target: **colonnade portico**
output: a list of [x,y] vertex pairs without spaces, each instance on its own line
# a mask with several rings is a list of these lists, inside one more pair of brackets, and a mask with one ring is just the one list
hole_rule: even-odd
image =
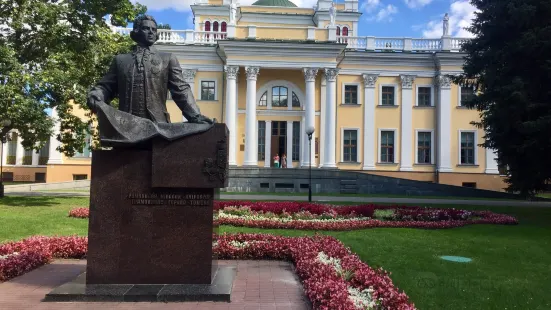
[[[247,81],[246,94],[245,138],[243,166],[258,166],[258,131],[257,108],[257,76],[262,73],[261,67],[251,66],[244,66]],[[301,68],[304,75],[305,89],[304,116],[301,121],[300,132],[300,167],[315,166],[315,144],[313,140],[310,145],[305,128],[314,127],[315,131],[314,136],[320,136],[315,119],[316,112],[315,107],[316,78],[320,68]],[[326,102],[321,102],[325,111],[330,115],[321,115],[324,119],[324,132],[329,134],[324,137],[324,149],[319,152],[325,157],[324,162],[319,164],[329,168],[336,168],[336,126],[336,77],[339,69],[329,68],[323,68],[328,85],[327,89]],[[226,95],[225,122],[229,130],[229,165],[237,166],[237,115],[238,111],[237,104],[237,80],[240,66],[227,65],[225,69],[226,75]],[[272,121],[267,120],[265,130],[265,158],[264,167],[270,167],[271,161],[271,137]],[[286,121],[287,135],[285,143],[287,151],[288,163],[292,162],[293,130],[293,121]],[[289,164],[289,168],[293,166]]]

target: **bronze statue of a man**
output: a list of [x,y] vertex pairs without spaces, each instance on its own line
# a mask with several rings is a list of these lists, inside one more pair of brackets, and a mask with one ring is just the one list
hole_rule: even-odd
[[[171,122],[166,106],[167,95],[170,90],[173,99],[189,123],[204,124],[212,125],[214,121],[200,113],[189,84],[183,80],[182,70],[176,57],[169,53],[160,52],[152,45],[158,40],[157,24],[153,16],[143,15],[136,18],[130,36],[137,44],[133,49],[132,53],[116,55],[112,62],[108,72],[89,93],[87,104],[93,112],[97,113],[100,121],[100,135],[105,132],[111,140],[127,136],[125,124],[130,122],[138,126],[146,127],[146,136],[135,139],[128,139],[123,142],[133,142],[152,137],[152,131],[159,131],[159,126]],[[163,126],[161,131],[177,131],[176,136],[182,136],[202,130],[196,130],[189,124],[187,134],[182,134],[182,126],[177,127]],[[119,98],[119,110],[135,116],[131,117],[114,111],[105,107],[117,94]],[[143,134],[132,127],[131,136]],[[137,118],[150,120],[153,124],[145,123]],[[114,125],[116,134],[112,134]]]

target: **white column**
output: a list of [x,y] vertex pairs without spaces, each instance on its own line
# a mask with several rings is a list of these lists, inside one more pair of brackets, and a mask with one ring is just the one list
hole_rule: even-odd
[[245,151],[244,166],[258,166],[258,155],[257,130],[256,107],[256,82],[259,71],[259,67],[245,67],[245,71],[247,76],[246,103],[246,118]]
[[307,136],[305,132],[305,116],[301,117],[299,136],[300,134],[300,142],[301,148],[299,152],[299,162],[300,160],[299,167],[301,167],[306,166],[305,162],[308,156],[308,153],[306,152],[308,144],[308,141]]
[[[0,160],[2,161],[2,165],[6,166],[7,161],[8,152],[7,154],[8,147],[8,142],[2,144],[2,158]],[[8,136],[10,134],[9,132]]]
[[237,142],[237,101],[236,90],[237,88],[236,83],[239,70],[239,66],[228,66],[225,68],[226,74],[226,97],[225,120],[226,125],[229,131],[229,154],[228,154],[230,166],[236,166],[237,164],[236,160]]
[[56,106],[52,110],[51,118],[52,117],[54,121],[53,135],[50,137],[49,152],[49,156],[47,164],[49,165],[56,164],[62,164],[63,160],[62,159],[62,154],[56,149],[60,146],[60,142],[57,139],[57,137],[60,133],[60,120],[59,120]]
[[293,130],[293,121],[287,121],[287,133],[286,140],[287,148],[286,146],[287,152],[286,150],[287,162],[287,168],[291,168],[293,167],[292,160],[292,150]]
[[378,75],[372,74],[364,74],[362,75],[364,82],[364,126],[363,141],[364,149],[363,153],[364,157],[363,164],[363,170],[375,170],[376,151],[375,136],[376,129],[375,122],[375,110],[376,106],[375,89]]
[[39,161],[39,153],[37,153],[34,149],[32,152],[32,160],[31,164],[34,166],[38,165]]
[[[305,132],[307,128],[311,127],[315,127],[315,81],[318,70],[317,68],[304,68],[303,71],[305,79],[306,89],[305,118],[304,131],[303,135],[307,138],[304,139],[303,156],[303,165],[307,166],[310,165],[314,165],[315,161],[315,139],[316,132],[312,137],[311,152],[308,149],[309,147],[309,141],[307,136]],[[312,156],[309,158],[310,152]]]
[[497,159],[497,154],[493,149],[487,148],[486,149],[486,166],[485,173],[488,174],[499,174],[498,164]]
[[339,69],[325,68],[326,86],[326,90],[325,125],[326,127],[324,132],[325,136],[324,151],[324,161],[323,168],[336,168],[336,96],[336,81]]
[[321,168],[323,167],[324,159],[325,153],[324,155],[325,141],[325,129],[326,125],[325,124],[326,106],[325,101],[326,103],[326,80],[324,75],[321,80],[320,101],[321,102],[320,109],[320,120],[319,149],[321,150],[319,153],[319,167]]
[[413,105],[413,94],[412,89],[415,76],[407,75],[401,75],[402,92],[401,113],[401,146],[400,171],[412,171],[413,169],[413,131],[412,117]]
[[436,79],[439,95],[437,111],[438,123],[438,148],[437,152],[438,164],[437,168],[439,172],[452,172],[451,159],[451,149],[452,151],[451,142],[451,81],[449,77],[440,74]]
[[18,165],[22,165],[23,163],[23,159],[25,151],[21,143],[22,141],[22,140],[21,136],[18,136],[16,148],[16,160],[15,164]]
[[271,125],[272,121],[265,121],[266,125],[265,126],[265,162],[264,167],[270,167],[271,165]]

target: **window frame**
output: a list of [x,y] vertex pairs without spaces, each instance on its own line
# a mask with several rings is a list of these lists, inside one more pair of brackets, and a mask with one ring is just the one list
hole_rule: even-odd
[[[265,150],[266,142],[266,131],[267,125],[265,120],[258,120],[257,123],[257,142],[256,140],[257,147],[257,151],[258,161],[262,161],[265,160],[266,156]],[[263,123],[263,126],[259,125]],[[262,139],[263,143],[260,143]]]
[[[257,103],[257,106],[260,107],[266,107],[267,109],[268,105],[268,91],[265,91],[260,97],[260,98]],[[265,96],[266,96],[265,101],[266,104],[265,105],[261,105],[260,102],[263,100],[261,99]]]
[[[396,128],[379,128],[378,131],[378,164],[399,164],[399,162],[397,162],[397,143],[398,137]],[[382,162],[382,149],[381,145],[382,141],[381,136],[382,138],[382,132],[384,132],[385,131],[390,131],[394,132],[393,156],[393,162]]]
[[[361,152],[361,138],[360,134],[361,132],[360,128],[350,127],[341,127],[340,146],[341,151],[340,158],[340,163],[357,164],[361,163],[360,159],[362,155],[360,152]],[[356,136],[357,134],[356,141],[356,161],[345,161],[344,158],[344,137],[345,131],[356,131]]]
[[[462,89],[464,88],[468,88],[468,86],[464,86],[458,85],[458,107],[464,108],[467,107],[463,105],[462,102]],[[476,94],[476,90],[475,90],[474,86],[472,86],[473,94]]]
[[[478,131],[476,130],[465,130],[461,129],[459,130],[458,131],[458,166],[475,166],[479,165],[478,162]],[[473,133],[474,135],[474,147],[473,145],[474,151],[474,163],[470,164],[471,163],[462,163],[461,158],[461,139],[462,133]]]
[[[421,85],[416,85],[416,94],[415,98],[416,102],[415,106],[418,107],[434,107],[435,94],[434,89],[434,85],[426,84],[427,85],[419,84]],[[424,106],[426,105],[420,106],[419,103],[419,88],[430,88],[430,105],[428,106]]]
[[[342,83],[341,90],[341,105],[353,106],[360,105],[361,105],[360,90],[360,83]],[[346,86],[355,86],[356,88],[356,96],[357,102],[355,103],[346,103],[345,98],[346,100]]]
[[[435,157],[434,138],[434,129],[415,129],[415,164],[420,165],[434,165],[435,161]],[[429,133],[431,134],[431,138],[430,153],[431,159],[430,163],[420,163],[419,160],[418,156],[419,146],[418,144],[419,140],[419,133]]]
[[[390,106],[398,106],[398,104],[397,100],[398,94],[397,90],[398,88],[398,84],[379,84],[379,92],[378,97],[379,100],[378,105],[387,107]],[[382,104],[383,100],[383,95],[382,93],[383,87],[393,87],[394,89],[394,96],[393,105],[384,105]]]
[[[290,106],[289,103],[289,87],[282,85],[275,85],[270,87],[270,103],[271,101],[270,107],[273,108],[273,107],[280,108],[287,108],[291,107],[292,109],[292,102]],[[274,106],[274,88],[277,88],[275,87],[282,89],[280,88],[285,88],[287,93],[286,95],[287,105],[283,106],[282,105]],[[282,94],[277,94],[278,98],[281,99]],[[292,99],[292,93],[291,95],[291,101]]]
[[[210,101],[210,102],[214,101],[218,101],[218,80],[216,79],[211,79],[206,78],[202,79],[199,79],[198,88],[199,97],[198,101]],[[204,82],[214,82],[214,99],[210,100],[211,99],[203,99],[202,96],[202,83]]]
[[[291,108],[302,108],[302,103],[300,99],[294,90],[292,90],[291,93],[292,93],[291,100]],[[299,104],[298,106],[293,106],[294,102],[295,96]]]

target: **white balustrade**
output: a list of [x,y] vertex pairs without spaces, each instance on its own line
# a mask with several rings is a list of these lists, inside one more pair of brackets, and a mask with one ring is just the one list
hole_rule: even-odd
[[[439,39],[409,38],[385,38],[350,36],[336,36],[336,43],[346,44],[348,49],[386,51],[416,51],[420,52],[437,51],[443,50],[456,52],[461,50],[461,46],[470,39],[468,38],[459,38],[447,37]],[[215,44],[219,40],[224,40],[228,38],[228,33],[224,32],[185,30],[176,30],[160,29],[158,43],[205,44]],[[113,32],[123,35],[129,35],[133,28],[112,27]],[[255,28],[275,28],[275,26],[259,26]],[[311,40],[313,36],[311,32],[309,36]]]
[[436,51],[441,50],[441,40],[439,39],[412,39],[412,50],[417,51]]

